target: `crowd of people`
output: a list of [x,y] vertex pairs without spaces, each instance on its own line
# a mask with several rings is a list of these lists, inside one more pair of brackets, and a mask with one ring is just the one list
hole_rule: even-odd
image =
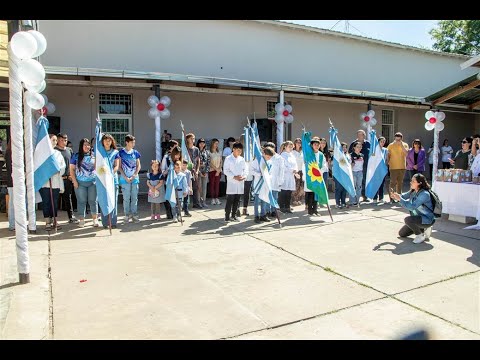
[[[220,200],[220,190],[222,174],[226,183],[225,222],[238,222],[240,216],[249,216],[248,208],[253,196],[253,214],[255,223],[269,222],[277,218],[277,208],[259,198],[258,188],[262,181],[262,173],[257,161],[246,162],[242,155],[244,148],[242,139],[228,138],[221,154],[218,139],[211,139],[209,148],[203,137],[196,141],[195,134],[190,133],[185,136],[187,151],[191,162],[184,159],[180,145],[165,131],[162,143],[164,158],[151,160],[146,179],[148,191],[148,201],[151,205],[151,220],[162,219],[160,205],[163,204],[166,218],[178,223],[181,215],[190,218],[189,202],[193,202],[194,210],[222,204]],[[117,228],[117,200],[120,188],[123,199],[123,224],[140,221],[138,210],[138,197],[140,181],[141,155],[135,148],[135,136],[126,135],[124,146],[118,151],[115,139],[109,134],[103,134],[101,142],[109,158],[114,176],[115,200],[115,210],[106,217],[99,211],[96,189],[95,155],[92,147],[94,139],[81,139],[76,153],[69,147],[67,134],[60,133],[49,137],[60,169],[40,190],[46,229],[53,227],[57,216],[59,197],[66,208],[69,222],[84,228],[88,204],[93,226],[98,228],[100,214],[102,227]],[[428,164],[428,175],[432,180],[433,158],[433,143],[426,151],[420,139],[414,139],[409,146],[403,139],[403,134],[397,131],[392,142],[386,146],[386,137],[379,137],[378,142],[389,171],[388,193],[391,203],[398,203],[413,214],[405,219],[405,225],[399,232],[400,236],[416,235],[415,242],[420,242],[429,237],[428,230],[424,235],[424,229],[430,229],[434,221],[432,204],[427,196],[429,185],[426,177]],[[306,170],[303,158],[302,139],[282,143],[278,154],[273,142],[263,143],[262,154],[269,167],[270,183],[273,197],[278,203],[280,212],[286,214],[293,213],[293,206],[303,205],[310,216],[319,216],[315,194],[307,187],[305,179]],[[355,194],[350,196],[332,171],[333,158],[325,138],[313,137],[310,144],[325,184],[333,177],[336,207],[340,209],[371,202],[381,205],[385,204],[384,189],[386,176],[372,200],[365,197],[365,184],[370,148],[365,131],[358,129],[356,139],[349,144],[341,143],[342,149],[352,169]],[[476,176],[480,173],[480,134],[462,139],[461,148],[454,153],[446,138],[439,152],[443,168],[471,169]],[[13,196],[11,174],[11,147],[9,142],[5,152],[7,164],[7,185],[10,197],[9,229],[14,231]],[[173,186],[177,205],[172,206],[166,197],[168,191],[167,186]],[[410,191],[401,192],[406,171],[411,181]],[[167,185],[170,167],[174,169],[174,181]],[[73,193],[78,201],[75,215],[72,200]],[[206,201],[208,192],[210,196],[209,206]]]

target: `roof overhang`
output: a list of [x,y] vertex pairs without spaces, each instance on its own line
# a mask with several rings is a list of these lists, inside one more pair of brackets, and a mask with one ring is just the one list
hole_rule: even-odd
[[477,74],[469,77],[448,87],[443,89],[438,92],[426,97],[426,101],[431,102],[432,106],[444,106],[461,107],[471,111],[478,112],[475,109],[480,107],[480,72]]
[[480,54],[476,56],[475,56],[461,64],[460,65],[461,69],[463,70],[469,67],[480,67]]

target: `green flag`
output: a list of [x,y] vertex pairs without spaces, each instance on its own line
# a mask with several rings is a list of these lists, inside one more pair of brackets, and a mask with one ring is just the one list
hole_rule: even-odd
[[316,156],[310,143],[311,137],[311,132],[304,132],[302,140],[302,147],[305,165],[306,172],[305,176],[307,188],[315,193],[315,197],[319,204],[328,204],[328,194],[326,185],[321,170],[320,170],[323,164],[323,161],[325,161],[323,153],[319,152],[319,162],[316,161]]

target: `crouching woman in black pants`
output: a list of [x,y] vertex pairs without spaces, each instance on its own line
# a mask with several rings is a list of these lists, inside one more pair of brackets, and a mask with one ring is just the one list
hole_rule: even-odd
[[422,242],[430,237],[432,228],[434,221],[433,205],[429,191],[430,187],[424,175],[418,173],[413,175],[410,184],[410,191],[406,192],[401,195],[397,193],[391,193],[390,197],[400,202],[400,205],[410,211],[410,216],[408,216],[404,219],[405,224],[399,231],[399,236],[404,238],[415,233],[416,237],[412,242],[417,244]]

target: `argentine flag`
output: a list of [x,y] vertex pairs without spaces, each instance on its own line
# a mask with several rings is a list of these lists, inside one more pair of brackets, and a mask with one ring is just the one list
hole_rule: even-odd
[[54,150],[48,133],[49,121],[42,115],[37,122],[37,136],[33,159],[34,163],[34,188],[36,192],[40,190],[43,185],[51,178],[51,176],[60,171],[59,164],[55,161]]
[[351,197],[356,195],[353,178],[352,167],[350,162],[345,155],[343,151],[342,146],[338,137],[338,130],[332,127],[331,127],[329,131],[330,135],[330,142],[334,149],[334,155],[332,171],[333,175],[338,182],[344,187]]
[[246,163],[252,161],[253,154],[252,153],[252,138],[250,130],[250,127],[245,127],[244,130],[244,152],[243,156]]
[[384,151],[380,146],[377,139],[375,130],[371,130],[370,135],[370,142],[371,146],[370,148],[369,159],[367,167],[366,182],[365,195],[369,198],[373,198],[379,189],[388,171],[384,156]]
[[115,208],[115,188],[114,181],[113,166],[101,141],[103,135],[101,131],[101,122],[97,117],[97,122],[95,134],[95,160],[96,180],[97,200],[104,216],[108,216]]
[[165,197],[166,201],[169,201],[172,207],[176,207],[176,195],[174,187],[174,180],[176,176],[176,174],[174,170],[174,165],[172,160],[170,163],[169,170],[166,182],[166,190]]
[[[259,198],[274,207],[279,209],[279,205],[273,196],[271,189],[271,176],[269,172],[269,168],[263,156],[260,148],[259,141],[253,141],[253,153],[255,157],[259,164],[260,170],[262,174],[262,178],[258,182],[253,190],[254,194],[258,194]],[[256,126],[254,128],[250,127],[248,128],[250,132],[250,139],[259,139],[258,132]]]
[[[189,165],[193,162],[192,161],[186,145],[186,136],[184,128],[183,123],[180,121],[182,132],[182,141],[181,145],[182,161],[185,160],[187,160]],[[192,170],[190,167],[187,169]]]

